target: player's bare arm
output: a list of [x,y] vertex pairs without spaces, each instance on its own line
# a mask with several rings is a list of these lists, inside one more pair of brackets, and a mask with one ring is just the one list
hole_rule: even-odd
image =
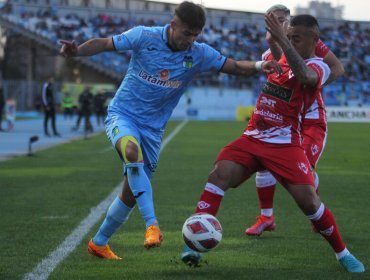
[[280,46],[285,55],[291,69],[295,76],[301,83],[311,87],[314,87],[317,83],[319,78],[316,72],[307,66],[300,54],[296,50],[288,38],[285,33],[284,28],[273,14],[265,15],[265,19],[266,27],[267,31],[271,33],[271,35],[274,39]]
[[60,54],[64,56],[64,57],[83,56],[89,56],[97,54],[106,51],[114,51],[115,49],[113,43],[112,38],[95,38],[89,40],[82,44],[78,46],[75,41],[60,40],[59,42],[63,45],[62,46],[60,52]]
[[[281,48],[277,42],[275,41],[270,32],[267,31],[266,34],[266,40],[268,43],[271,53],[273,57],[276,61],[279,61],[281,57],[283,52]],[[287,28],[289,24],[288,20],[286,20],[282,23],[281,23],[284,29],[286,35]]]
[[271,53],[274,59],[278,61],[281,57],[282,53],[283,53],[281,48],[272,38],[271,34],[268,32],[267,31],[266,38],[266,39],[268,43]]
[[323,60],[329,67],[331,71],[331,72],[328,79],[327,80],[324,85],[325,85],[329,84],[335,80],[339,77],[343,75],[345,71],[342,63],[341,62],[332,51],[329,51],[325,56]]
[[245,76],[250,76],[256,73],[261,70],[262,71],[268,74],[271,73],[275,72],[280,73],[282,72],[280,65],[275,60],[269,61],[258,62],[254,61],[248,61],[244,60],[242,61],[238,61],[228,58],[223,66],[221,70],[221,72],[234,75]]

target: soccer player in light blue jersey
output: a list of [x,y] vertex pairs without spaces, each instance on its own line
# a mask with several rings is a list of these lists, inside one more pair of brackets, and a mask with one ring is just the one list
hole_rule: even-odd
[[81,56],[89,56],[106,51],[115,51],[119,52],[132,50],[132,55],[127,73],[108,108],[108,115],[105,122],[107,135],[120,156],[124,166],[124,180],[122,192],[113,202],[109,208],[105,219],[95,236],[89,241],[88,250],[93,255],[108,259],[121,259],[108,247],[108,240],[121,225],[126,222],[136,203],[145,222],[147,230],[144,245],[147,249],[160,246],[163,238],[155,214],[152,196],[152,188],[150,180],[157,165],[162,138],[166,124],[179,100],[193,78],[200,73],[208,71],[221,72],[236,75],[250,76],[261,70],[267,73],[280,70],[276,61],[237,61],[227,58],[211,47],[206,44],[195,41],[205,25],[205,12],[201,6],[188,2],[183,2],[175,9],[175,14],[170,24],[160,27],[150,27],[138,26],[111,38],[99,38],[91,39],[78,46],[75,42],[61,40],[62,47],[60,52],[64,57]]

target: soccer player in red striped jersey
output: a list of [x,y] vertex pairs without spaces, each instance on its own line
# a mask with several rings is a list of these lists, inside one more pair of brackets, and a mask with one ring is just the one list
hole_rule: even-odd
[[[283,57],[278,61],[284,72],[268,74],[268,79],[260,94],[253,114],[243,135],[224,147],[217,157],[214,168],[209,175],[204,191],[201,195],[195,212],[216,215],[226,190],[239,186],[258,170],[268,169],[280,183],[286,188],[302,211],[333,249],[336,258],[346,271],[353,273],[360,273],[365,271],[364,265],[350,253],[342,239],[332,213],[321,201],[314,188],[314,180],[310,165],[302,145],[301,129],[304,116],[307,110],[321,92],[322,87],[329,77],[330,69],[321,59],[316,57],[314,51],[319,38],[319,27],[316,19],[309,15],[302,15],[294,17],[290,23],[286,33],[275,15],[270,13],[265,16],[266,27],[273,38],[283,51]],[[182,256],[193,256],[193,260],[200,253],[192,252],[190,248],[185,248]]]
[[[303,147],[309,160],[311,167],[315,168],[324,149],[327,137],[327,125],[324,102],[320,93],[305,114],[302,126]],[[259,200],[260,208],[260,214],[257,218],[255,224],[246,229],[245,233],[252,236],[256,235],[260,235],[265,231],[269,231],[274,230],[276,226],[273,211],[273,203],[276,184],[276,179],[268,170],[256,172],[256,188]],[[322,58],[325,63],[329,66],[331,72],[325,84],[327,84],[344,74],[344,69],[342,63],[328,47],[319,39],[316,44],[315,51],[315,56]],[[262,56],[262,60],[279,60],[282,55],[282,51],[280,47],[275,41],[269,32],[266,32],[266,39],[270,47]],[[286,6],[278,4],[269,8],[266,13],[273,13],[285,30],[289,22],[290,16],[290,11]],[[316,192],[318,193],[319,178],[317,173],[313,171]]]

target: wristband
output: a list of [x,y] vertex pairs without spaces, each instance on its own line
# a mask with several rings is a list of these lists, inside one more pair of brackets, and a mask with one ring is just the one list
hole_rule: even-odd
[[262,67],[262,64],[265,62],[263,61],[257,61],[255,64],[255,68],[257,71],[261,71]]

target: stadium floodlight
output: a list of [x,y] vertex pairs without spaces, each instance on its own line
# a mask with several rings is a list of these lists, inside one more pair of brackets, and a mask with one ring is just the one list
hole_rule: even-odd
[[39,139],[40,138],[36,135],[33,135],[35,136],[31,136],[29,139],[28,148],[28,156],[32,156],[33,155],[32,150],[32,144],[38,141]]

